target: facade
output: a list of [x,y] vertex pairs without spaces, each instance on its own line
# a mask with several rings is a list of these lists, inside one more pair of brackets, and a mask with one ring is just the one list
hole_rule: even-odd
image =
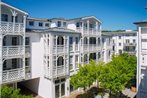
[[21,81],[26,79],[29,78],[30,74],[28,70],[29,70],[29,66],[26,66],[25,63],[25,32],[26,18],[28,14],[27,13],[23,11],[13,7],[5,3],[1,2],[0,3],[1,7],[0,28],[0,66],[0,84],[5,84],[10,83],[14,84],[14,87],[17,81]]
[[112,49],[114,54],[117,54],[115,55],[122,53],[127,53],[131,55],[136,55],[137,47],[136,49],[137,43],[137,31],[128,30],[124,31],[120,31],[116,32],[118,31],[112,32],[108,32],[111,33],[112,37],[112,43],[113,47],[112,45],[113,48]]
[[108,62],[111,58],[110,59],[112,49],[111,44],[112,40],[110,35],[105,34],[101,35],[101,21],[94,16],[81,17],[73,19],[56,18],[50,19],[35,18],[29,17],[27,13],[21,10],[0,1],[1,8],[0,33],[0,50],[0,62],[2,66],[0,66],[0,72],[1,76],[0,83],[3,85],[9,85],[13,84],[13,87],[17,88],[17,84],[20,84],[28,88],[34,92],[38,94],[44,98],[61,98],[64,96],[68,96],[72,90],[72,86],[70,86],[70,76],[76,73],[78,69],[78,65],[81,64],[83,65],[89,63],[90,60],[95,60],[96,62],[103,61]]
[[138,47],[137,51],[138,49],[137,54],[137,98],[147,98],[147,21],[143,21],[139,22],[134,23],[137,25],[138,29],[137,40],[138,38],[137,43],[137,49]]

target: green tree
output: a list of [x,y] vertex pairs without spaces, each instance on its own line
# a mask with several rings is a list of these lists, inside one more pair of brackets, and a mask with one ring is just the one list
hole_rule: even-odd
[[105,65],[103,64],[105,63],[101,62],[97,64],[95,61],[91,60],[89,64],[86,64],[82,66],[80,64],[79,69],[77,73],[78,74],[73,75],[71,78],[71,85],[75,88],[79,88],[80,87],[84,88],[85,91],[86,87],[90,87],[90,85],[98,79],[98,77],[100,74],[101,69],[102,65]]
[[0,94],[1,98],[33,98],[30,94],[30,96],[21,95],[20,93],[20,89],[15,89],[11,87],[6,86],[2,86],[4,87],[1,87],[1,93]]
[[109,89],[110,93],[110,97],[111,95],[111,93],[120,93],[126,86],[129,81],[135,76],[136,68],[136,57],[134,56],[130,56],[127,54],[120,54],[122,55],[114,56],[113,54],[112,59],[112,61],[107,64],[105,65],[107,66],[104,66],[99,79],[101,83],[101,86],[105,88],[105,89]]

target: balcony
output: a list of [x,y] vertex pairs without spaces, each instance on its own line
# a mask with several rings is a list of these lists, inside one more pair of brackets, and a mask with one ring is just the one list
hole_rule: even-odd
[[24,29],[25,27],[23,23],[17,23],[13,24],[13,22],[5,22],[1,21],[0,24],[0,32],[2,32],[4,34],[9,34],[7,33],[12,34],[23,34],[24,33]]
[[128,51],[124,50],[124,53],[128,53],[130,55],[136,55],[136,50],[132,51]]
[[51,78],[55,78],[63,76],[66,76],[67,74],[67,67],[63,66],[65,65],[59,65],[61,66],[54,67],[52,71],[53,71],[51,75],[51,71],[49,67],[45,69],[45,77]]
[[31,67],[30,66],[26,66],[25,69],[25,79],[30,79],[31,77]]
[[30,47],[31,46],[27,45],[25,47],[25,55],[26,57],[30,57],[30,53],[31,49],[30,51]]
[[24,70],[23,68],[19,68],[15,69],[7,70],[3,71],[2,76],[2,82],[5,83],[6,83],[14,81],[18,81],[25,78],[24,75],[25,77]]
[[77,27],[77,32],[81,32],[81,34],[83,30],[83,35],[88,35],[86,36],[95,35],[100,35],[100,32],[97,30],[93,28],[89,28],[89,31],[88,29],[84,27],[82,31],[82,27]]
[[88,44],[86,44],[84,45],[83,46],[84,51],[88,52],[91,51],[96,51],[101,49],[101,46],[99,45],[93,44],[89,44],[89,47]]
[[58,53],[56,54],[68,53],[67,48],[67,46],[63,45],[56,45],[58,46],[53,46],[53,53],[55,54]]
[[9,58],[20,57],[24,56],[24,47],[22,46],[3,46],[2,54],[4,58]]
[[124,46],[136,46],[136,43],[124,43]]

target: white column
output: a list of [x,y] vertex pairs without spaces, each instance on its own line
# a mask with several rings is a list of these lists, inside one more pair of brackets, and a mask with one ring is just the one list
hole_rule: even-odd
[[96,24],[95,30],[96,28],[95,32],[96,34],[100,33],[97,31],[99,31],[98,28],[99,30],[98,26],[98,22],[96,22],[95,26]]
[[82,20],[82,28],[81,26],[82,32],[81,32],[83,36],[84,32],[84,22]]
[[138,94],[137,92],[137,98],[140,98],[140,89],[141,77],[140,79],[141,73],[141,57],[140,59],[141,55],[141,27],[138,27],[137,40],[137,48],[138,46],[137,52],[137,56],[138,54],[137,59],[137,90]]
[[69,75],[66,79],[65,86],[65,96],[69,96],[70,94],[70,81],[69,77],[70,79]]
[[15,31],[15,18],[17,14],[15,10],[13,11],[14,10],[10,10],[12,14],[13,18],[13,34]]
[[87,34],[91,33],[89,31],[89,20],[87,20]]

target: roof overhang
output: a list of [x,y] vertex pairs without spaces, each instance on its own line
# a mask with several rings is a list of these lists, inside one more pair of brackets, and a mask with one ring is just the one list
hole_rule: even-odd
[[28,15],[28,13],[19,9],[14,7],[10,5],[0,1],[0,5],[3,5],[15,10],[16,10],[26,15]]

